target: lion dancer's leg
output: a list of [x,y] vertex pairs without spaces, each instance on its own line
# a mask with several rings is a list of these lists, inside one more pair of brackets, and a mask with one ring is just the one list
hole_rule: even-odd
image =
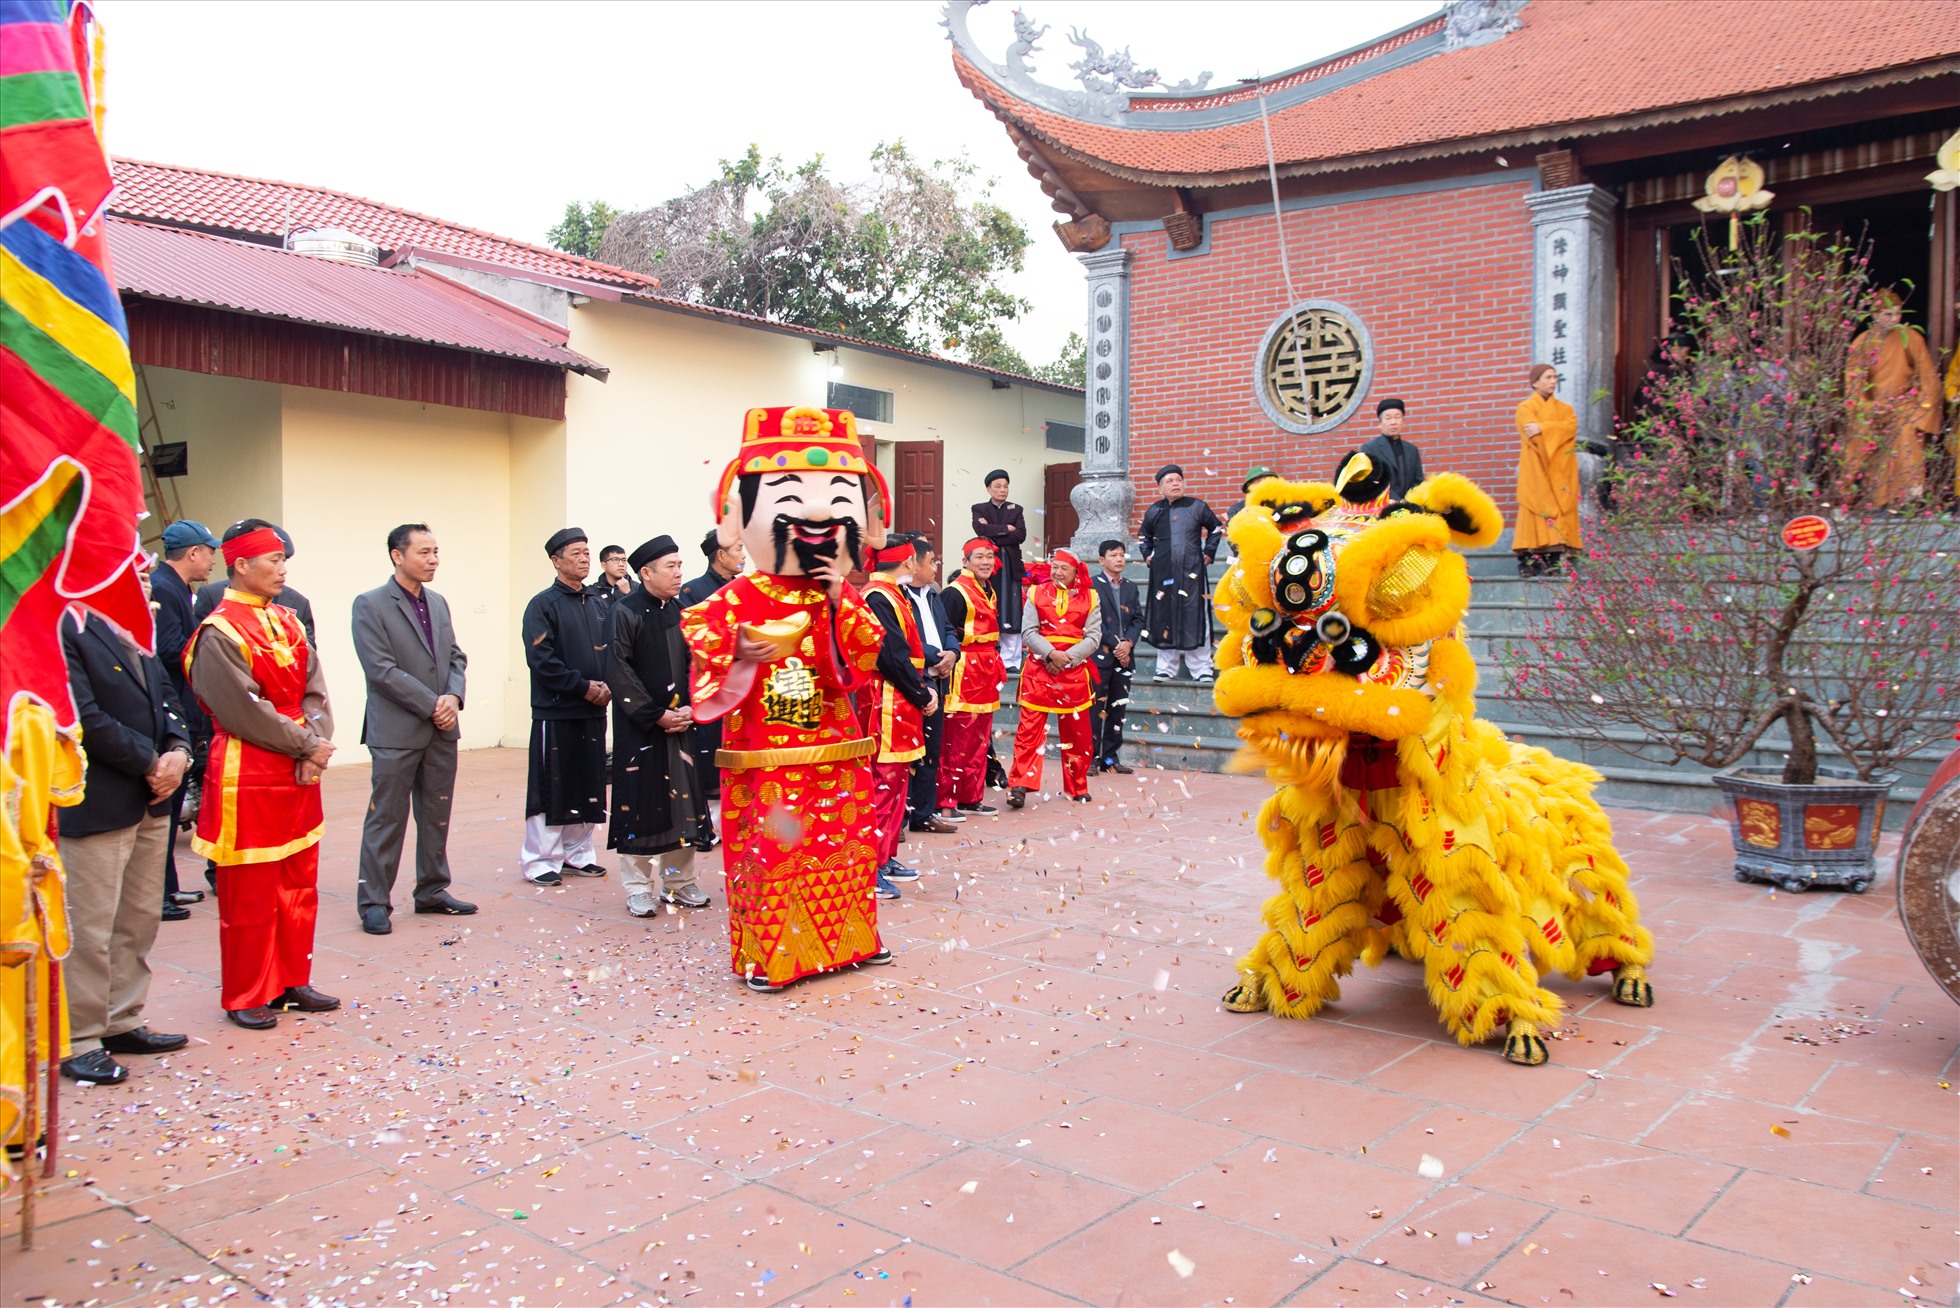
[[1396,850],[1390,856],[1389,890],[1403,909],[1411,935],[1418,934],[1429,994],[1445,1026],[1465,1045],[1481,1042],[1505,1027],[1505,1058],[1522,1065],[1539,1065],[1548,1059],[1540,1031],[1555,1026],[1562,1007],[1558,998],[1541,986],[1524,929],[1527,921],[1514,888],[1483,849],[1462,846],[1450,850]]
[[1639,923],[1637,903],[1628,886],[1628,869],[1619,855],[1604,841],[1589,847],[1567,873],[1575,902],[1567,914],[1567,927],[1575,946],[1577,964],[1573,976],[1614,973],[1613,997],[1619,1004],[1650,1008],[1654,1003],[1654,990],[1646,978],[1646,968],[1653,958],[1652,935]]
[[1263,915],[1268,930],[1240,963],[1241,981],[1224,996],[1225,1007],[1240,1012],[1270,1011],[1285,1017],[1306,1018],[1339,996],[1338,978],[1351,972],[1372,913],[1366,902],[1371,874],[1361,827],[1339,825],[1331,806],[1310,805],[1303,790],[1289,785],[1262,806],[1258,827],[1268,852],[1266,870],[1283,888],[1265,904]]

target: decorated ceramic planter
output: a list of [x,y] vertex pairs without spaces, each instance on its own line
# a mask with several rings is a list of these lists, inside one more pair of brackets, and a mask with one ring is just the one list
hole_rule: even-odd
[[1898,777],[1888,773],[1866,783],[1847,770],[1820,767],[1816,784],[1784,785],[1780,773],[1734,769],[1716,774],[1713,780],[1732,803],[1731,834],[1736,855],[1734,875],[1738,881],[1769,882],[1796,893],[1815,887],[1844,887],[1863,894],[1876,877],[1875,846],[1887,796]]

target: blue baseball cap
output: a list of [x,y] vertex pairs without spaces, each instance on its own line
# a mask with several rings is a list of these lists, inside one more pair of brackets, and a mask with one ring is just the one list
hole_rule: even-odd
[[205,525],[194,520],[179,520],[168,525],[163,532],[162,541],[165,548],[171,550],[201,545],[216,549],[220,547],[220,542]]

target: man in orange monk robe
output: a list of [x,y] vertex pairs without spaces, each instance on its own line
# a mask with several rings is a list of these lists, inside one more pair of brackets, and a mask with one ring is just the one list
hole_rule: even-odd
[[1926,437],[1941,431],[1941,398],[1940,379],[1928,346],[1918,330],[1902,323],[1900,298],[1889,289],[1880,292],[1871,327],[1853,340],[1846,363],[1845,391],[1852,413],[1852,427],[1847,433],[1842,457],[1847,493],[1862,493],[1863,502],[1877,508],[1896,505],[1923,492]]
[[1518,558],[1519,576],[1532,577],[1559,572],[1565,555],[1581,549],[1579,506],[1581,492],[1576,448],[1577,416],[1572,407],[1555,397],[1559,376],[1551,364],[1539,363],[1530,368],[1531,393],[1515,412],[1521,443],[1517,488],[1518,513],[1512,547]]

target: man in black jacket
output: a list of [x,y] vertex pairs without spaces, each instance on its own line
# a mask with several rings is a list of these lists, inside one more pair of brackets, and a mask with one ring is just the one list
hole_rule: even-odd
[[191,761],[190,737],[159,661],[99,617],[91,615],[79,626],[72,615],[62,620],[61,637],[88,757],[84,796],[79,805],[61,810],[59,838],[73,942],[65,970],[73,1051],[61,1069],[70,1079],[97,1084],[119,1084],[129,1073],[112,1055],[166,1053],[186,1046],[186,1035],[149,1032],[142,1020],[151,978],[147,958],[158,931],[165,853],[172,836],[171,801]]
[[930,540],[921,534],[915,543],[913,579],[900,585],[914,607],[924,648],[925,678],[937,693],[939,704],[923,721],[925,755],[914,764],[908,792],[907,817],[909,831],[944,834],[955,830],[954,824],[965,820],[965,814],[942,815],[938,812],[937,793],[946,696],[959,652],[959,639],[934,585],[939,563]]
[[1099,558],[1103,570],[1093,579],[1102,619],[1100,647],[1092,657],[1099,673],[1091,714],[1091,726],[1094,748],[1093,771],[1131,774],[1134,770],[1121,761],[1120,754],[1134,668],[1134,645],[1143,632],[1142,602],[1136,583],[1123,578],[1128,553],[1122,540],[1108,539],[1100,543]]
[[640,581],[633,592],[613,601],[610,685],[613,691],[612,795],[607,846],[620,853],[629,914],[643,918],[656,915],[661,901],[687,908],[707,907],[711,899],[697,886],[693,865],[697,805],[694,763],[685,747],[691,725],[690,654],[680,632],[682,569],[679,546],[666,534],[642,544],[630,555],[629,566]]
[[[1390,498],[1400,501],[1425,478],[1419,448],[1403,436],[1406,407],[1403,399],[1385,398],[1377,404],[1379,434],[1361,446],[1359,452],[1368,456],[1374,467],[1388,473]],[[1336,480],[1345,468],[1349,456],[1344,456],[1335,472]]]
[[[718,718],[712,722],[694,722],[689,729],[689,746],[693,756],[700,799],[693,842],[696,851],[711,851],[719,842],[714,819],[720,796],[720,769],[715,757],[722,744],[722,721]],[[717,531],[711,527],[699,546],[706,561],[706,571],[681,586],[677,606],[684,610],[706,601],[743,572],[747,561],[745,546],[739,539],[726,546],[720,544]]]
[[592,832],[606,816],[606,707],[609,703],[610,635],[605,600],[584,582],[592,567],[587,535],[576,527],[556,532],[544,546],[556,572],[554,582],[526,605],[521,631],[530,676],[532,717],[524,840],[520,854],[521,872],[532,885],[560,885],[563,875],[599,877],[607,871],[597,864]]
[[186,519],[171,523],[163,532],[164,564],[153,572],[151,582],[155,620],[157,657],[172,688],[190,736],[194,760],[183,784],[171,796],[172,839],[166,846],[163,921],[184,920],[191,915],[179,902],[198,902],[204,897],[201,891],[182,892],[175,864],[175,831],[184,825],[186,807],[195,813],[195,798],[212,732],[210,722],[190,692],[183,666],[183,652],[198,622],[192,588],[208,582],[220,549],[218,540],[202,523]]

